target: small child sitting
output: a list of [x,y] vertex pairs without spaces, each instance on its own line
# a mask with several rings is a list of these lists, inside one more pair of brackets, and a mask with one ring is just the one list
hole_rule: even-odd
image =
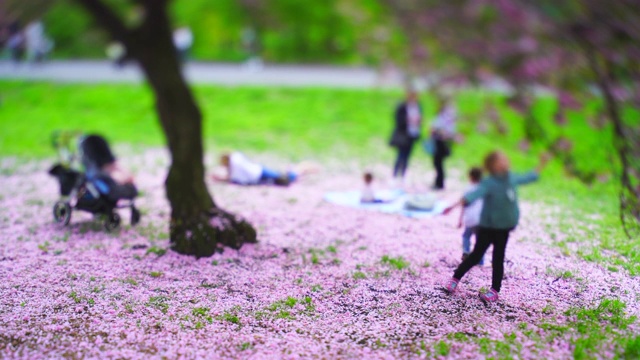
[[362,191],[361,198],[361,203],[376,203],[381,201],[376,199],[374,191],[372,185],[374,177],[372,173],[366,172],[363,177],[364,183],[365,185]]
[[[463,249],[462,262],[468,257],[471,252],[471,237],[476,234],[479,223],[483,205],[483,199],[479,199],[474,202],[463,207],[460,216],[458,227],[461,228],[464,226],[464,231],[462,236],[463,244]],[[470,169],[468,174],[471,185],[465,192],[465,195],[474,192],[478,187],[482,179],[482,168],[474,167]],[[484,255],[480,260],[479,265],[484,265]]]

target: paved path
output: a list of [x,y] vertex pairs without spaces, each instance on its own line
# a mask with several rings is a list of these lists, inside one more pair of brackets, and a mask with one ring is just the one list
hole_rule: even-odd
[[[401,78],[399,74],[391,73],[383,76],[375,70],[367,68],[315,66],[269,65],[261,68],[251,67],[241,64],[197,63],[189,63],[185,69],[187,78],[193,83],[230,85],[310,86],[356,88],[387,87],[400,86]],[[115,67],[112,63],[105,61],[53,61],[40,65],[18,65],[5,61],[0,61],[0,79],[39,80],[62,82],[86,82],[91,83],[106,82],[121,83],[142,81],[142,75],[137,66],[131,65],[121,69]]]

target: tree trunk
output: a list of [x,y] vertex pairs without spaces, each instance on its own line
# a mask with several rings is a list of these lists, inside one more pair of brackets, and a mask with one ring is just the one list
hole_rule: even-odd
[[108,6],[100,0],[78,0],[113,37],[124,44],[128,54],[139,63],[154,93],[157,112],[164,132],[171,155],[171,164],[165,184],[167,197],[171,206],[170,236],[172,249],[180,253],[204,257],[213,255],[222,246],[238,248],[244,244],[256,242],[256,231],[249,223],[217,207],[209,193],[205,183],[205,172],[203,162],[202,115],[182,74],[181,68],[173,42],[170,23],[167,12],[168,0],[140,0],[144,7],[144,19],[140,26],[131,30],[126,28],[122,22]]
[[180,253],[202,257],[211,256],[221,245],[239,249],[243,244],[256,242],[256,231],[249,223],[217,207],[206,187],[203,160],[202,115],[182,74],[180,64],[171,37],[171,31],[166,13],[161,14],[149,12],[146,27],[148,31],[142,33],[141,41],[132,54],[138,60],[155,94],[156,107],[172,158],[168,175],[165,183],[167,197],[172,207],[170,230],[172,249]]
[[613,76],[612,69],[606,61],[602,61],[603,65],[601,65],[596,57],[594,50],[586,42],[585,49],[585,54],[595,78],[597,84],[602,93],[609,118],[613,126],[614,132],[614,144],[617,151],[621,164],[620,179],[621,183],[620,198],[620,216],[623,227],[629,238],[637,238],[640,234],[640,189],[633,184],[631,172],[634,170],[631,163],[634,156],[632,142],[638,139],[627,139],[624,122],[621,115],[618,102],[614,96],[612,88]]

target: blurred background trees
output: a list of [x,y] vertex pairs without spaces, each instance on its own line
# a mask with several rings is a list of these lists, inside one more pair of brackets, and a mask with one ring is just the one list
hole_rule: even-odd
[[[175,27],[188,26],[193,31],[195,40],[191,54],[195,60],[226,61],[244,61],[253,54],[247,43],[253,32],[255,44],[260,54],[266,61],[280,62],[333,63],[350,64],[367,63],[372,64],[376,61],[371,54],[381,50],[378,43],[398,42],[402,36],[398,31],[389,30],[389,18],[384,7],[376,0],[328,0],[311,4],[294,0],[191,0],[172,2],[170,10]],[[44,0],[28,1],[28,7],[23,1],[7,0],[20,6],[13,6],[5,11],[26,21],[31,18],[42,15],[48,34],[56,41],[56,56],[64,58],[104,58],[105,48],[110,40],[71,0],[48,1]],[[112,0],[106,2],[116,8],[120,8],[124,17],[134,22],[135,12],[127,8],[126,1]]]
[[446,80],[446,74],[462,76],[470,84],[477,84],[487,72],[507,81],[514,88],[509,100],[511,107],[523,115],[526,141],[539,143],[562,160],[568,172],[586,182],[593,181],[597,173],[581,171],[575,164],[579,161],[571,152],[574,143],[585,139],[569,139],[555,129],[546,128],[534,114],[535,103],[541,92],[551,93],[557,100],[554,128],[561,128],[566,122],[566,112],[584,107],[588,103],[597,103],[596,116],[606,117],[612,128],[612,138],[599,135],[599,145],[603,147],[612,142],[618,158],[613,167],[620,181],[621,218],[629,236],[640,237],[640,101],[640,3],[632,0],[611,2],[604,0],[453,0],[445,2],[434,0],[384,0],[392,10],[399,24],[407,35],[412,53],[417,54],[412,65],[414,71],[437,72]]

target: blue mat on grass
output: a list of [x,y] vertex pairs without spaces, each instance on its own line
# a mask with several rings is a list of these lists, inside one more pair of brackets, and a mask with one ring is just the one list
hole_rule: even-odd
[[436,201],[434,208],[428,211],[424,210],[412,210],[406,209],[405,204],[413,195],[407,194],[400,190],[376,191],[376,197],[380,199],[384,199],[385,203],[363,203],[360,201],[361,195],[361,191],[354,191],[329,192],[324,195],[324,200],[334,204],[348,207],[393,214],[397,214],[409,217],[428,217],[440,215],[446,207],[447,203],[443,201]]

